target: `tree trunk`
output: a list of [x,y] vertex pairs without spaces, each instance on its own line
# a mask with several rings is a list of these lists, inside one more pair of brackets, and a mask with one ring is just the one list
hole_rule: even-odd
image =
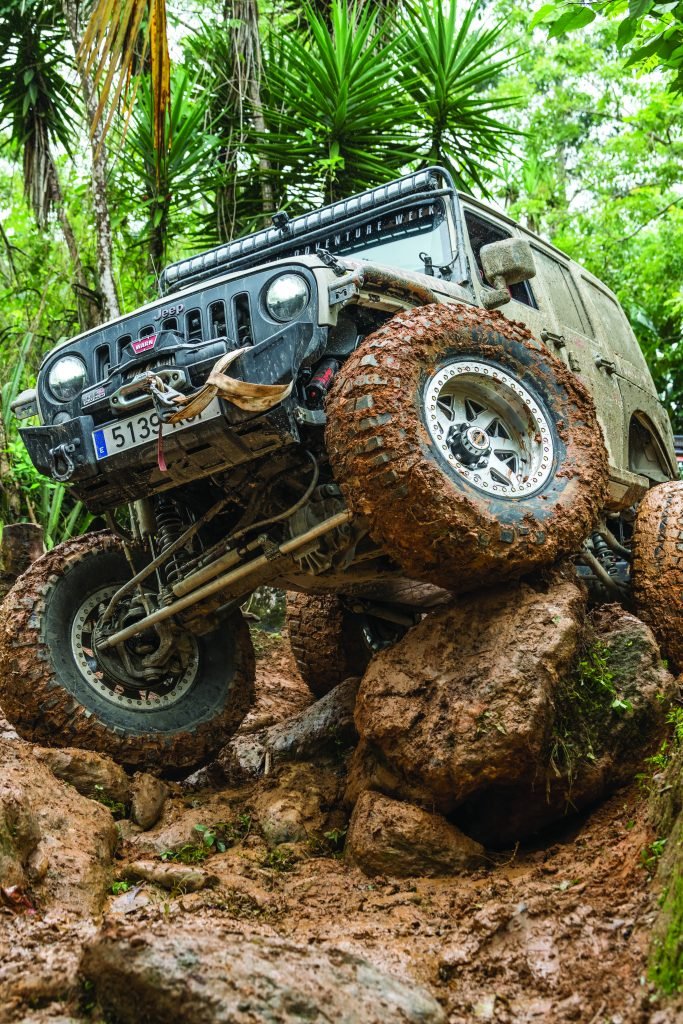
[[74,276],[73,288],[76,296],[80,325],[82,330],[86,330],[97,325],[101,320],[98,297],[88,285],[80,256],[77,241],[66,210],[63,193],[55,164],[50,155],[48,170],[48,182],[52,197],[53,205],[56,211],[71,260]]
[[[91,183],[97,240],[97,257],[100,288],[104,320],[120,315],[120,309],[113,271],[113,252],[112,233],[106,185],[107,173],[107,151],[103,142],[102,127],[99,123],[91,135],[92,175]],[[80,43],[79,12],[80,0],[62,0],[62,6],[74,50],[77,53]],[[81,88],[89,123],[92,129],[98,104],[94,85],[89,75],[83,73],[79,70]]]
[[[260,90],[262,69],[259,27],[258,0],[231,0],[224,10],[226,18],[239,23],[233,34],[233,87],[237,99],[236,106],[240,124],[243,125],[244,117],[243,107],[245,99],[249,106],[254,127],[258,133],[265,133],[266,127]],[[274,196],[269,174],[271,167],[269,160],[263,154],[259,157],[260,183],[264,220],[267,224],[274,209]]]

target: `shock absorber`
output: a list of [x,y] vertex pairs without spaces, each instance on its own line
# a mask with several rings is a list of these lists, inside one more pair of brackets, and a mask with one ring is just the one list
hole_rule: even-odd
[[[163,554],[177,539],[186,528],[178,505],[172,498],[162,495],[155,500],[155,508],[159,554]],[[165,570],[167,582],[171,587],[181,578],[183,566],[188,557],[187,553],[181,549],[171,556],[166,564]]]
[[615,554],[609,547],[602,536],[599,532],[594,532],[591,537],[594,552],[596,557],[607,573],[611,576],[618,575],[619,571]]

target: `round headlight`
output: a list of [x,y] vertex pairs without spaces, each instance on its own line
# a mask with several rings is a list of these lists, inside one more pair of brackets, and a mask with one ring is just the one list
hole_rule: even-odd
[[54,397],[60,401],[68,401],[72,399],[82,391],[87,379],[87,373],[85,365],[81,359],[73,355],[67,355],[57,360],[52,366],[48,374],[48,386]]
[[308,285],[305,279],[299,275],[288,273],[280,276],[270,283],[266,293],[265,302],[268,313],[275,319],[281,321],[290,321],[297,317],[306,307],[309,301],[310,294]]

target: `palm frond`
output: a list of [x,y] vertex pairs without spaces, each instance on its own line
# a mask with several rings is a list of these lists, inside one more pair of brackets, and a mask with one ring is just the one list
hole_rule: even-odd
[[486,181],[495,163],[508,154],[511,141],[518,133],[500,116],[504,110],[518,102],[515,97],[497,98],[494,92],[503,74],[519,58],[507,50],[503,25],[485,26],[480,19],[485,5],[479,0],[469,4],[460,18],[455,0],[445,10],[440,0],[415,0],[407,6],[404,34],[399,43],[406,72],[402,72],[401,86],[414,100],[419,151],[424,162],[442,163],[451,171],[458,187],[468,190],[475,185],[486,194]]
[[165,136],[166,120],[170,104],[170,69],[165,0],[101,0],[97,0],[87,24],[77,59],[84,74],[93,74],[95,84],[99,90],[99,102],[91,128],[92,133],[102,121],[105,111],[109,111],[103,128],[106,133],[122,97],[127,100],[136,74],[148,59],[152,84],[153,108],[153,135],[155,147],[161,149]]

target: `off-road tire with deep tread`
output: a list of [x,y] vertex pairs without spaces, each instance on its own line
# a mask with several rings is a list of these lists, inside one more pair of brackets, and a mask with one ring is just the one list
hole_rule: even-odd
[[[326,404],[327,419],[326,440],[331,466],[351,510],[367,518],[371,534],[409,575],[460,592],[544,567],[577,550],[591,530],[605,502],[608,472],[607,455],[591,396],[582,383],[521,324],[480,308],[438,304],[404,311],[367,337],[338,373]],[[518,380],[545,410],[553,433],[555,466],[542,490],[529,496],[500,497],[477,490],[452,470],[432,441],[423,416],[425,386],[430,377],[451,360],[465,357],[495,364]]]
[[683,671],[683,481],[671,481],[652,487],[638,507],[632,541],[632,590],[638,615],[651,627],[661,646],[663,653],[678,672]]
[[71,624],[81,601],[108,582],[122,582],[131,576],[119,540],[107,531],[66,541],[33,563],[18,580],[5,598],[0,642],[0,705],[23,738],[47,745],[75,746],[108,753],[125,766],[162,768],[171,771],[199,766],[217,752],[239,725],[254,700],[254,657],[249,630],[240,612],[232,616],[216,631],[198,639],[200,660],[199,674],[187,693],[173,705],[157,710],[137,711],[119,707],[99,695],[81,675],[71,652]]
[[316,698],[322,697],[346,678],[363,674],[371,659],[372,653],[364,641],[361,628],[356,617],[345,609],[338,596],[287,592],[287,627],[293,656],[302,678]]

